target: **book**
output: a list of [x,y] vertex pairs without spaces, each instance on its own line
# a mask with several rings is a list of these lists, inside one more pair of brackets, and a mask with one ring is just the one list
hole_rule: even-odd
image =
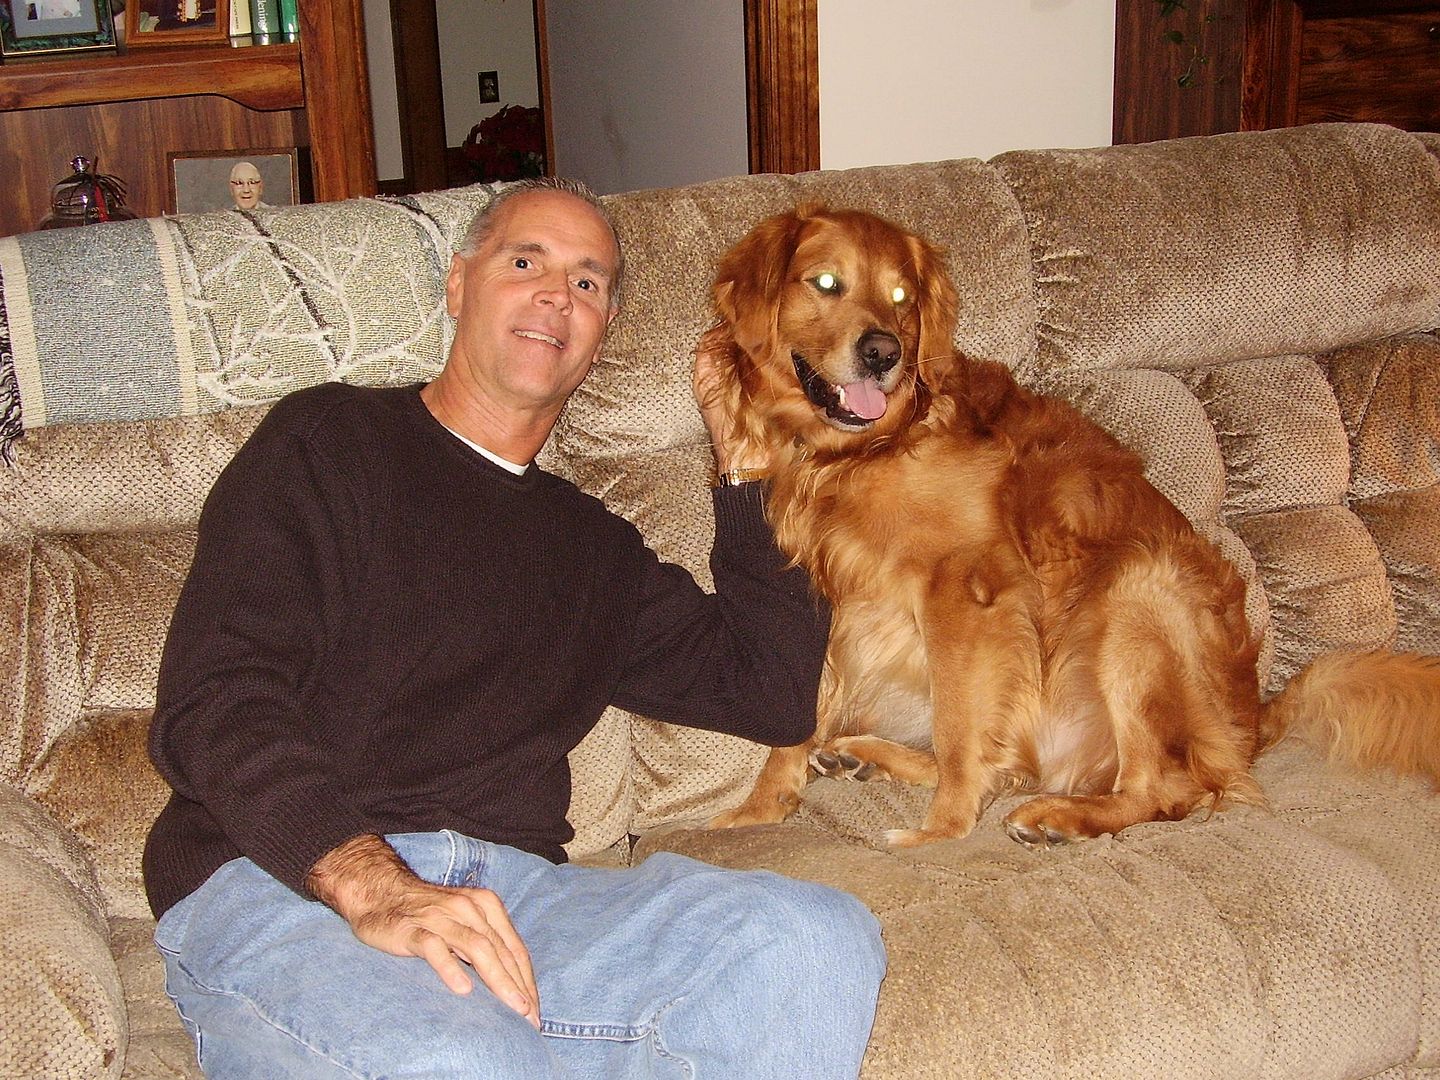
[[278,0],[249,0],[252,26],[252,32],[257,35],[279,36],[281,24]]
[[247,36],[252,33],[252,25],[251,14],[248,0],[235,0],[230,6],[229,12],[230,22],[229,32],[232,37]]
[[298,10],[298,0],[278,0],[278,6],[280,14],[280,32],[289,40],[295,40],[299,33]]

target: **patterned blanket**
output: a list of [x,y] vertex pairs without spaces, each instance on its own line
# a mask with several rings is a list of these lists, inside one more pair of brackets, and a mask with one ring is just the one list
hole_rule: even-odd
[[452,252],[469,221],[494,193],[490,184],[422,195],[120,222],[0,238],[0,455],[26,430],[48,424],[128,420],[195,414],[272,401],[293,390],[324,381],[393,384],[429,379],[442,365],[451,331],[444,307],[444,280]]

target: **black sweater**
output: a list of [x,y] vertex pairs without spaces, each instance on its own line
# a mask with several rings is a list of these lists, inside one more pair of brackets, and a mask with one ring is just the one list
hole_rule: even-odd
[[325,384],[278,402],[217,482],[201,515],[196,556],[177,606],[161,664],[150,755],[174,792],[147,839],[144,867],[149,902],[157,917],[242,853],[296,891],[317,858],[357,834],[453,829],[563,861],[571,783],[566,757],[611,703],[658,719],[724,731],[776,746],[798,743],[810,734],[829,617],[801,571],[784,568],[753,486],[716,492],[715,595],[704,593],[684,569],[657,561],[634,528],[597,501],[535,466],[516,478],[463,444],[431,417],[416,388],[382,389]]

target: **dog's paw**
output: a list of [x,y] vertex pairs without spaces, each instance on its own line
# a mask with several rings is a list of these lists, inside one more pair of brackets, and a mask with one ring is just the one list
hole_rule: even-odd
[[774,803],[757,806],[753,800],[731,810],[720,813],[710,819],[706,824],[707,829],[726,829],[783,822],[799,805],[798,796],[792,804],[778,799]]
[[836,779],[864,782],[875,780],[890,779],[889,774],[874,762],[864,761],[850,754],[825,747],[820,747],[812,751],[809,758],[811,768],[819,775]]
[[1050,847],[1079,841],[1088,838],[1089,834],[1084,832],[1076,818],[1075,800],[1062,797],[1034,799],[1021,805],[1006,816],[1003,823],[1007,835],[1013,840],[1028,847]]
[[1033,824],[1012,820],[1005,820],[1004,825],[1007,835],[1013,840],[1028,847],[1037,847],[1041,848],[1073,842],[1079,838],[1042,823]]

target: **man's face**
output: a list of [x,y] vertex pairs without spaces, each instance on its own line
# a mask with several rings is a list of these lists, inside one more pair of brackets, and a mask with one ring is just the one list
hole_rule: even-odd
[[451,362],[460,365],[459,375],[494,408],[546,413],[557,412],[597,359],[607,326],[614,315],[609,301],[619,255],[608,225],[587,202],[565,192],[537,191],[518,196],[502,208],[484,243],[472,257],[454,256],[447,283],[447,307],[457,324]]
[[257,168],[250,162],[241,162],[232,169],[229,180],[232,197],[237,208],[246,210],[253,209],[259,204],[263,195],[263,180]]

